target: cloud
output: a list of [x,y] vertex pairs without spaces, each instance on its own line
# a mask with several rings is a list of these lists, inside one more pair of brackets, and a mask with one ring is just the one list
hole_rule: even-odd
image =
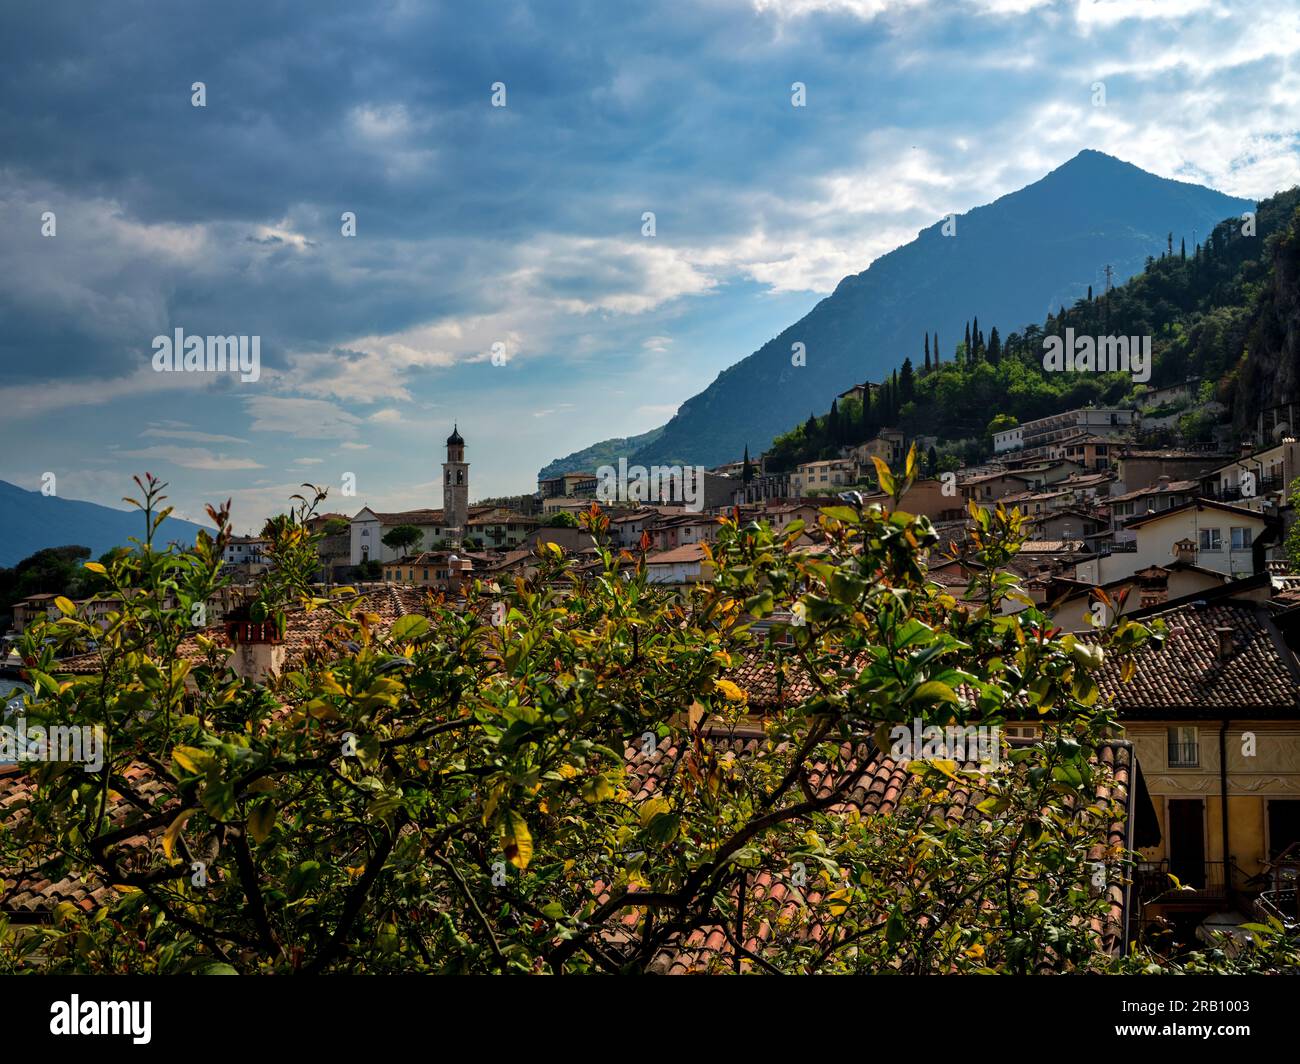
[[258,395],[246,399],[246,408],[252,420],[250,427],[252,432],[286,433],[300,438],[345,440],[355,437],[362,419],[329,402],[314,399]]
[[144,437],[185,440],[190,442],[219,444],[223,443],[246,444],[247,440],[239,437],[208,433],[180,428],[172,428],[152,427],[139,434]]
[[263,468],[261,464],[249,458],[235,458],[200,448],[187,448],[178,446],[158,445],[147,448],[117,452],[122,458],[137,459],[161,460],[183,468],[198,470],[246,470]]

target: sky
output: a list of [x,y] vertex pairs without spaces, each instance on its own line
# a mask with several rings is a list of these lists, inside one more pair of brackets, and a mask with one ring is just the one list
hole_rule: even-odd
[[[54,476],[58,495],[120,506],[134,472],[161,475],[180,516],[202,519],[204,503],[233,498],[236,528],[253,531],[305,482],[330,487],[329,511],[439,507],[444,440],[456,423],[467,442],[472,499],[534,490],[540,466],[601,439],[645,432],[875,259],[934,222],[1029,184],[1088,147],[1157,173],[1256,199],[1300,182],[1300,8],[1270,0],[695,0],[676,4],[585,2],[420,3],[413,0],[114,3],[8,0],[0,12],[0,396],[7,429],[0,478],[34,490]],[[259,337],[261,375],[155,371],[153,338],[183,334]]]

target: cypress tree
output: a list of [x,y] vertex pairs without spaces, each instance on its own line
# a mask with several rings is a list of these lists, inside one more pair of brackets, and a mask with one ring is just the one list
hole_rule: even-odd
[[742,483],[747,486],[753,478],[753,469],[750,462],[748,447],[746,443],[744,450],[744,455],[742,473]]
[[900,406],[913,400],[915,395],[915,378],[912,364],[910,358],[905,358],[899,379],[900,399]]

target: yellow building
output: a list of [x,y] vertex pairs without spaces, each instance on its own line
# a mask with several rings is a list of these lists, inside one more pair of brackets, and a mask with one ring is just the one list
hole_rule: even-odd
[[[1142,850],[1137,886],[1156,911],[1201,914],[1232,908],[1250,918],[1255,898],[1281,873],[1277,859],[1300,840],[1300,667],[1268,604],[1233,598],[1231,586],[1128,614],[1139,621],[1160,618],[1170,630],[1164,649],[1141,653],[1131,682],[1121,682],[1118,665],[1107,665],[1098,681],[1104,693],[1113,697],[1125,735],[1133,744],[1160,831],[1160,843]],[[1171,874],[1191,890],[1169,892]]]

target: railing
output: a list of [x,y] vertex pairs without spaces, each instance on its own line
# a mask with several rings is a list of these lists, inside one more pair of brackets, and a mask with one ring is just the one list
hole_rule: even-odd
[[1202,497],[1223,502],[1229,502],[1239,500],[1243,498],[1257,498],[1273,492],[1282,491],[1284,487],[1284,480],[1280,477],[1257,478],[1253,495],[1243,496],[1240,487],[1222,488],[1204,492]]
[[1300,926],[1300,908],[1297,904],[1297,889],[1292,887],[1281,890],[1270,890],[1262,892],[1254,901],[1255,914],[1263,920],[1276,919],[1288,930],[1293,930]]
[[[1175,860],[1173,869],[1168,858],[1153,862],[1138,862],[1135,872],[1135,880],[1140,899],[1145,902],[1186,900],[1195,901],[1227,898],[1229,885],[1231,862],[1217,861],[1205,861],[1189,869]],[[1177,878],[1183,889],[1180,891],[1171,878],[1171,874]]]
[[1199,742],[1178,742],[1168,742],[1167,751],[1168,759],[1167,763],[1170,768],[1192,768],[1199,767]]

